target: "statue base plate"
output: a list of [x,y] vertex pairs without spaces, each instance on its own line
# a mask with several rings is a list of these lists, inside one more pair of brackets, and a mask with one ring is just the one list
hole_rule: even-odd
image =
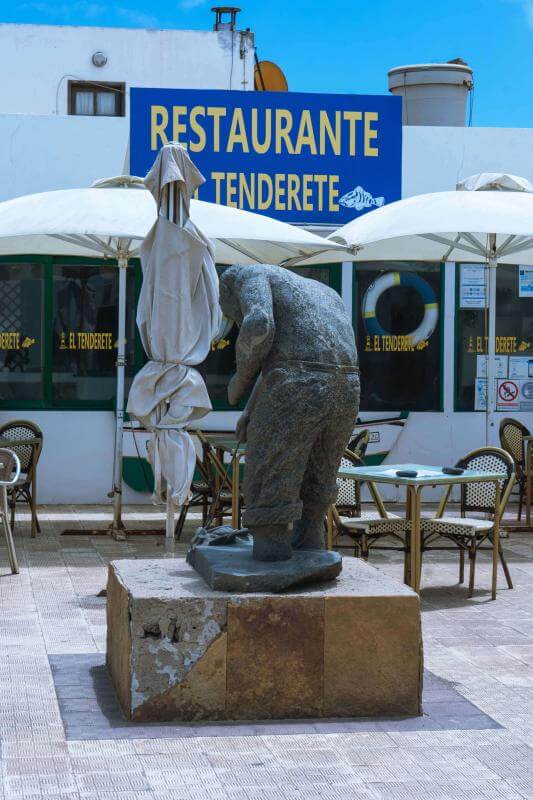
[[292,558],[284,561],[272,562],[263,562],[255,560],[252,555],[252,540],[229,545],[205,546],[200,545],[190,549],[187,555],[187,561],[204,579],[211,589],[220,591],[246,593],[253,592],[282,592],[292,587],[312,582],[321,582],[333,580],[339,575],[342,569],[342,559],[339,553],[325,550],[306,550],[294,551]]

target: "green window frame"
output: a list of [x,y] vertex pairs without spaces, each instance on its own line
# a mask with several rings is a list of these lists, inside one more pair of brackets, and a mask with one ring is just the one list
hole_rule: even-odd
[[[43,397],[38,400],[0,400],[0,410],[114,410],[115,398],[104,400],[75,400],[63,401],[53,400],[53,367],[54,345],[53,339],[54,303],[54,291],[53,280],[55,267],[63,265],[93,267],[119,267],[115,259],[99,259],[62,256],[23,255],[25,256],[0,256],[0,270],[5,263],[14,264],[32,263],[42,265],[43,272],[42,309],[42,326],[43,344],[42,365]],[[139,370],[146,360],[137,330],[135,327],[134,357],[135,373]],[[142,279],[139,259],[131,259],[128,268],[134,271],[136,301],[138,300]]]

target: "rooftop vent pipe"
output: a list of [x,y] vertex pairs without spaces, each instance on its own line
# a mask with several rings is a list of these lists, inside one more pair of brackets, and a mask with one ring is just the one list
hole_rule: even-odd
[[465,126],[467,94],[473,89],[473,71],[461,58],[449,62],[400,66],[388,71],[388,83],[390,92],[403,98],[402,112],[404,125],[453,126]]
[[241,9],[237,7],[222,6],[220,7],[214,7],[210,10],[215,13],[214,31],[228,30],[233,31],[236,29],[236,19],[237,13],[241,11]]

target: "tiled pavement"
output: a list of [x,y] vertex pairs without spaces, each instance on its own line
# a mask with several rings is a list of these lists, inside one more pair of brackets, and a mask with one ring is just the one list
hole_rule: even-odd
[[303,720],[263,721],[237,725],[231,722],[166,724],[142,724],[130,722],[124,717],[105,665],[104,653],[93,654],[53,655],[49,657],[61,715],[67,740],[98,739],[178,738],[184,736],[226,736],[230,735],[251,736],[268,733],[279,734],[305,734],[343,732],[388,732],[402,730],[484,730],[501,726],[458,692],[452,683],[426,671],[424,679],[424,716],[415,718],[364,718],[349,720]]
[[[430,673],[426,700],[427,716],[419,720],[380,721],[363,730],[361,723],[326,722],[315,725],[195,726],[173,731],[167,728],[156,737],[143,726],[136,739],[118,717],[100,665],[105,647],[105,599],[97,595],[106,583],[106,562],[119,557],[173,557],[162,545],[162,538],[133,536],[123,544],[104,536],[59,537],[63,527],[93,528],[107,520],[102,508],[42,508],[42,535],[31,541],[26,514],[17,526],[16,539],[21,576],[9,576],[5,547],[0,547],[0,731],[2,778],[0,800],[49,798],[77,800],[303,800],[423,800],[464,800],[533,798],[533,762],[529,745],[533,744],[533,534],[513,534],[506,545],[516,589],[501,588],[496,602],[489,601],[489,559],[481,557],[475,597],[468,601],[464,587],[457,587],[457,558],[441,552],[425,562],[423,582],[425,664]],[[65,678],[70,662],[73,674],[101,676],[87,685],[87,698],[76,689],[69,705]],[[395,577],[401,577],[401,564],[395,554],[375,554],[372,563]],[[127,523],[133,528],[153,525],[153,510],[128,508]],[[97,739],[86,737],[87,727],[103,710],[107,710],[108,733]],[[76,727],[66,712],[78,712]],[[85,707],[88,713],[84,725],[79,724]],[[437,729],[428,724],[432,719],[440,721]],[[100,683],[100,705],[94,691]],[[145,519],[132,521],[139,511]]]

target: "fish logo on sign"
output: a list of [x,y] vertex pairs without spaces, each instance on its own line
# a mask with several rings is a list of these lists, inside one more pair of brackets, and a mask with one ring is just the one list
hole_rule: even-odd
[[338,201],[340,205],[349,208],[353,208],[357,211],[361,211],[366,208],[379,207],[383,206],[385,201],[385,197],[378,197],[374,198],[371,193],[365,190],[361,186],[357,186],[356,188],[342,196]]

